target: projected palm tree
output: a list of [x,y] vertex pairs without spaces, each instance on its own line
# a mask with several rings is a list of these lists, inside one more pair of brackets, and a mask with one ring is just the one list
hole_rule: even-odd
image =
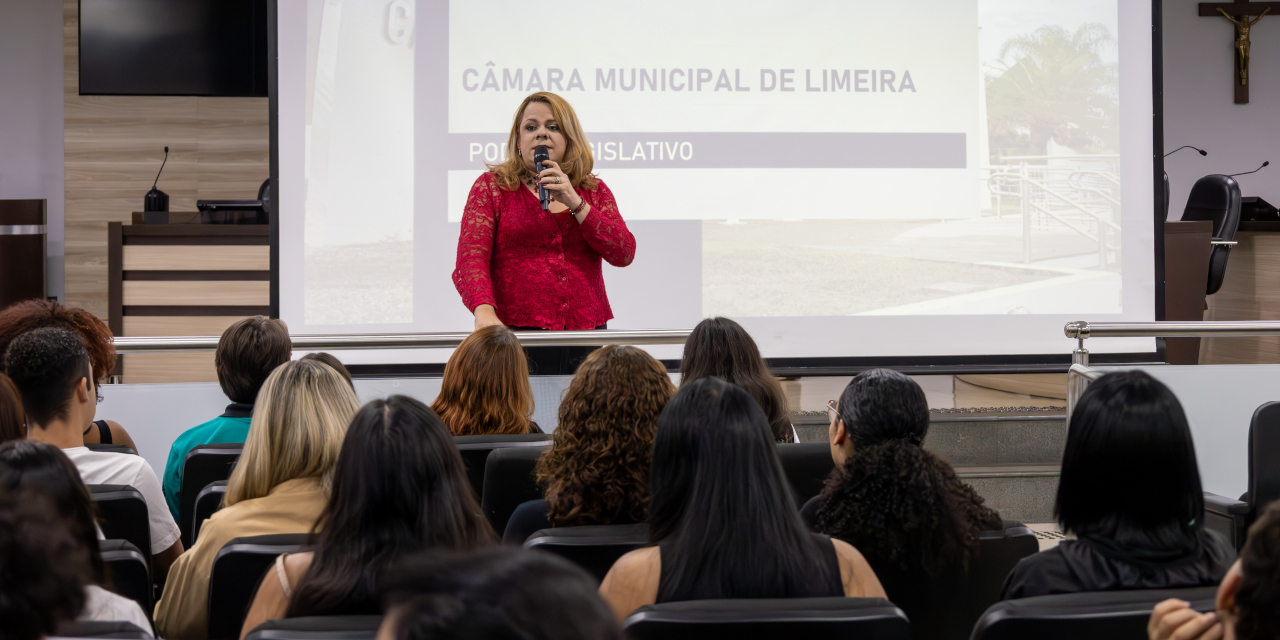
[[1083,153],[1109,153],[1118,151],[1118,79],[1116,66],[1103,60],[1099,52],[1113,43],[1111,33],[1101,24],[1083,24],[1073,32],[1059,26],[1044,26],[1029,34],[1011,38],[1001,48],[1002,68],[988,75],[986,85],[990,145],[993,161],[1001,155],[1044,155],[1050,140]]

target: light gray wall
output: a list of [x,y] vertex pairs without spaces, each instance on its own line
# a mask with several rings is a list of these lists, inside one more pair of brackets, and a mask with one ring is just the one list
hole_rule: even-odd
[[61,0],[0,0],[0,199],[47,199],[47,271],[48,295],[63,295],[63,242],[64,180],[63,157],[63,6]]
[[1207,158],[1187,149],[1165,159],[1171,183],[1170,220],[1179,220],[1192,184],[1202,176],[1215,173],[1227,174],[1252,170],[1268,159],[1273,164],[1254,175],[1238,177],[1244,196],[1258,196],[1280,207],[1280,15],[1267,15],[1251,29],[1250,104],[1233,104],[1234,26],[1224,18],[1198,17],[1198,0],[1165,0],[1163,4],[1164,142],[1167,151],[1189,143],[1209,151]]

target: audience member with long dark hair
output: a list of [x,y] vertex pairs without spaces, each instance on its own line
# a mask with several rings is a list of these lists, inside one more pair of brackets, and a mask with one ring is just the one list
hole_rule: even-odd
[[90,358],[80,337],[67,329],[48,327],[25,332],[10,343],[4,355],[4,369],[21,394],[29,439],[57,446],[73,462],[85,484],[127,485],[137,489],[146,503],[151,548],[139,550],[152,556],[152,575],[163,581],[171,566],[183,551],[179,530],[166,505],[159,480],[147,461],[140,456],[91,450],[85,446],[83,428],[93,420],[96,411],[97,393]]
[[518,434],[541,433],[541,429],[530,419],[535,409],[526,356],[515,334],[504,325],[491,325],[476,330],[464,339],[448,360],[443,375],[441,391],[431,407],[455,435]]
[[258,395],[245,447],[228,481],[223,507],[201,525],[195,545],[175,563],[155,612],[156,631],[163,637],[203,639],[207,631],[209,578],[216,555],[226,543],[237,537],[310,532],[326,505],[335,467],[347,428],[360,406],[351,386],[333,369],[316,361],[291,361],[277,368],[267,379]]
[[651,469],[650,538],[657,545],[628,553],[616,562],[600,588],[620,620],[645,604],[692,600],[732,598],[784,598],[834,596],[885,597],[880,583],[859,552],[847,543],[807,531],[801,520],[778,458],[768,419],[746,391],[719,378],[709,377],[685,385],[670,401],[658,421]]
[[746,390],[764,411],[777,442],[795,442],[796,438],[784,392],[776,377],[772,375],[755,342],[740,324],[728,318],[712,317],[703,320],[695,327],[685,343],[680,366],[681,387],[705,377],[717,376]]
[[[23,411],[21,395],[11,379],[0,371],[0,443],[26,438],[25,416]],[[4,353],[0,351],[0,359]],[[0,369],[2,369],[2,362],[0,362]]]
[[27,490],[0,490],[0,632],[6,640],[36,640],[55,635],[60,624],[75,619],[87,604],[85,586],[91,582],[92,571],[87,549],[76,538],[45,495]]
[[923,638],[968,637],[968,629],[954,629],[944,618],[916,615],[934,609],[964,585],[965,571],[977,552],[979,532],[1002,527],[1002,520],[971,487],[962,482],[948,463],[922,447],[931,420],[924,390],[910,377],[888,369],[872,369],[856,376],[846,387],[832,415],[829,430],[831,450],[836,468],[821,494],[807,503],[801,513],[815,530],[852,544],[861,552],[875,572],[890,599],[911,618],[913,636]]
[[[79,336],[87,351],[91,362],[91,374],[96,385],[109,377],[117,365],[112,332],[104,321],[85,309],[65,306],[53,301],[30,299],[13,304],[0,311],[0,354],[3,354],[13,340],[24,332],[40,328],[59,328],[67,330]],[[84,425],[83,441],[87,444],[123,444],[137,452],[138,448],[127,431],[118,422],[100,419]]]
[[127,621],[150,633],[151,626],[147,616],[137,602],[109,591],[105,569],[99,548],[97,523],[94,517],[92,500],[73,463],[56,446],[28,440],[18,440],[0,444],[0,492],[22,491],[43,494],[65,528],[85,551],[90,571],[85,586],[85,605],[75,619],[90,621]]
[[1176,599],[1165,600],[1154,608],[1148,627],[1149,640],[1273,640],[1280,637],[1280,502],[1272,502],[1249,529],[1247,540],[1238,560],[1234,563],[1223,580],[1217,593],[1214,611],[1202,614],[1190,608],[1189,602]]
[[545,499],[526,502],[517,508],[508,523],[503,542],[520,545],[531,534],[543,528],[585,525],[626,524],[643,522],[647,513],[649,464],[657,418],[676,390],[665,368],[648,353],[635,347],[610,345],[595,350],[581,363],[559,406],[559,424],[553,434],[554,441],[538,461],[536,472],[539,482],[545,486]]
[[266,620],[290,616],[380,614],[379,586],[388,569],[409,554],[429,549],[464,551],[496,542],[496,537],[471,492],[461,458],[446,427],[428,407],[415,399],[397,395],[368,403],[356,414],[347,432],[335,470],[331,495],[312,531],[307,547],[314,551],[278,557],[275,569],[264,576],[243,627],[242,637]]
[[386,592],[387,614],[378,633],[378,640],[446,640],[466,638],[493,640],[619,640],[622,635],[609,607],[596,592],[596,582],[585,570],[559,557],[540,552],[502,547],[492,547],[469,553],[429,553],[398,564],[389,577]]
[[1203,496],[1191,431],[1177,397],[1163,384],[1141,370],[1109,373],[1091,384],[1080,399],[1071,416],[1054,511],[1062,528],[1078,537],[1021,560],[1004,583],[1003,598],[1008,599],[1063,593],[1207,586],[1219,584],[1235,556],[1226,539],[1202,526]]

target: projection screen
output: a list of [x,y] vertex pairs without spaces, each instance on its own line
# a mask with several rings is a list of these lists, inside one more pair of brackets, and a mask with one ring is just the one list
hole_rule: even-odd
[[[556,92],[573,104],[593,150],[595,172],[611,189],[639,247],[633,265],[604,269],[615,329],[690,328],[705,316],[729,316],[743,323],[770,358],[958,356],[1068,353],[1062,327],[1067,320],[1154,321],[1152,3],[1148,0],[913,0],[767,1],[655,0],[647,2],[462,0],[277,0],[280,312],[295,334],[469,330],[473,321],[451,282],[463,206],[469,189],[488,164],[501,161],[517,105],[529,92]],[[1152,339],[1116,339],[1093,345],[1098,352],[1154,352]]]

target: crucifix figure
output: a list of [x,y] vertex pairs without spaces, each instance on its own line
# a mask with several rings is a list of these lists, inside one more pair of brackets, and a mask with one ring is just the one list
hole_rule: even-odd
[[1238,62],[1238,79],[1240,85],[1248,85],[1248,71],[1250,44],[1249,29],[1271,10],[1269,6],[1256,18],[1251,21],[1247,15],[1243,15],[1238,19],[1234,18],[1221,8],[1216,10],[1229,20],[1235,25],[1237,33],[1235,44]]

